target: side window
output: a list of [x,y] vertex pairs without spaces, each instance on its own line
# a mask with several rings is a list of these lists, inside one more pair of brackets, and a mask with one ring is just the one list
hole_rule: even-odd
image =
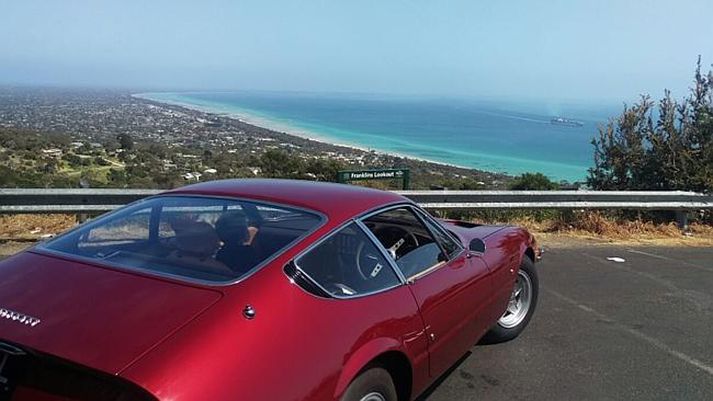
[[396,286],[400,281],[386,259],[365,233],[354,223],[352,223],[327,239],[295,261],[295,265],[328,293],[338,297],[351,297],[373,292]]
[[447,254],[450,259],[455,256],[462,250],[462,246],[457,242],[449,235],[445,232],[443,228],[438,223],[433,221],[429,216],[422,216],[428,227]]
[[380,213],[363,221],[386,249],[406,277],[412,277],[446,260],[440,247],[426,228],[409,208],[399,208]]

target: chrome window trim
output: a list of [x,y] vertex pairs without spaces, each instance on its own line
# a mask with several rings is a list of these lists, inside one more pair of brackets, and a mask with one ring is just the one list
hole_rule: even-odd
[[373,216],[390,210],[411,206],[414,204],[410,202],[401,202],[392,204],[373,209],[362,214],[355,219],[362,221],[367,219]]
[[446,228],[434,217],[424,209],[417,205],[413,205],[415,210],[423,216],[427,220],[431,221],[434,225],[438,227],[461,248],[465,248],[459,238],[454,235],[451,231]]
[[[454,256],[448,255],[449,261],[458,258],[465,250],[465,248],[460,240],[456,238],[435,219],[422,209],[418,207],[414,207],[416,214],[424,220],[428,221],[437,229],[443,234],[444,234],[454,242],[457,246],[460,249],[452,255]],[[430,231],[431,231],[427,224],[426,227]],[[441,249],[445,251],[441,244]],[[434,234],[431,232],[432,236]]]
[[291,277],[287,276],[290,283],[300,288],[300,290],[309,295],[320,299],[329,300],[351,300],[379,294],[395,289],[404,285],[400,282],[395,285],[381,289],[380,290],[362,293],[350,296],[346,295],[336,295],[327,290],[305,272],[295,263],[295,268],[299,270],[308,280],[327,294],[327,297],[322,297],[309,292],[296,283]]
[[441,261],[424,270],[409,277],[407,283],[412,284],[416,281],[424,277],[429,275],[434,272],[438,270],[442,267],[448,264],[449,263],[445,261]]
[[[166,278],[186,283],[212,287],[224,287],[236,284],[245,280],[264,268],[297,244],[326,224],[328,218],[321,212],[301,207],[242,197],[217,196],[198,194],[177,194],[165,193],[144,198],[101,215],[102,218],[122,210],[156,198],[167,197],[202,198],[248,202],[256,204],[262,204],[305,212],[319,218],[317,224],[310,230],[306,231],[272,255],[236,279],[225,281],[216,281],[193,278],[181,275],[163,272],[137,267],[131,267],[96,259],[46,248],[50,242],[37,244],[27,251],[46,256],[60,257],[66,260],[75,261],[122,271],[143,273],[152,276]],[[101,220],[95,219],[64,232],[51,239],[54,240],[70,234],[79,229],[87,227]]]
[[[427,225],[421,220],[417,211],[418,207],[414,204],[410,202],[405,202],[403,203],[393,204],[380,209],[371,211],[359,217],[358,220],[363,224],[363,221],[375,215],[392,210],[402,208],[411,209],[417,220],[421,223],[437,245],[443,251],[442,247],[438,241],[433,236]],[[404,277],[406,284],[412,284],[417,280],[428,275],[443,266],[447,265],[447,262],[441,261],[409,277],[405,277],[398,264],[394,261],[397,269],[400,273],[399,277]],[[383,252],[387,252],[383,246],[374,235],[374,238],[378,244],[378,247],[383,248]],[[462,247],[460,252],[452,258],[449,258],[448,262],[449,262],[462,254],[463,250]],[[364,228],[371,232],[365,225]]]
[[445,249],[441,243],[434,234],[432,229],[430,229],[426,219],[421,215],[419,213],[416,209],[412,207],[412,212],[421,223],[429,234],[430,234],[433,240],[437,245],[441,252],[446,257],[447,261],[452,260],[452,256],[445,252]]
[[[365,234],[375,247],[383,254],[385,251],[380,249],[380,244],[375,244],[369,235],[363,229],[356,219],[349,219],[329,232],[296,255],[291,260],[295,267],[311,282],[327,294],[329,294],[329,298],[317,297],[323,299],[329,299],[346,300],[355,299],[378,294],[391,290],[404,285],[406,282],[401,280],[402,275],[395,272],[397,279],[397,284],[377,290],[348,296],[337,295],[327,290],[318,282],[302,269],[299,265],[299,259],[323,243],[339,233],[339,232],[353,224],[357,227],[357,230]],[[286,274],[283,267],[283,273],[287,276],[291,283],[310,295],[315,296],[296,284],[293,279]],[[387,262],[391,267],[391,261],[387,258]]]
[[369,228],[360,220],[355,220],[356,223],[372,242],[382,255],[387,261],[396,275],[403,284],[407,283],[407,280],[404,276],[402,271],[398,267],[395,261],[387,251]]

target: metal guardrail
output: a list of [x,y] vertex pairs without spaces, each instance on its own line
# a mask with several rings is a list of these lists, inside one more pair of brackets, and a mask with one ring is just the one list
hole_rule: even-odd
[[432,209],[465,210],[470,209],[616,209],[661,210],[677,210],[681,211],[690,210],[713,209],[713,195],[707,195],[693,192],[673,191],[403,191],[399,192],[425,208]]
[[[713,209],[713,196],[693,192],[673,191],[453,191],[443,190],[441,191],[395,191],[427,209],[444,210],[511,209],[621,209],[644,210],[668,210],[676,212],[676,219],[681,229],[687,226],[688,212],[696,210]],[[142,198],[160,193],[160,190],[133,189],[0,189],[0,214],[39,213],[65,213],[90,214],[106,212]]]
[[160,190],[129,189],[96,189],[92,188],[64,189],[46,189],[0,189],[0,214],[39,213],[96,213],[109,211],[142,198],[160,193]]
[[[428,209],[455,210],[484,209],[621,209],[689,211],[707,209],[713,209],[713,196],[693,192],[671,191],[457,191],[442,190],[444,191],[395,191]],[[108,211],[142,198],[160,193],[160,190],[135,189],[36,189],[0,189],[0,213],[92,213]]]

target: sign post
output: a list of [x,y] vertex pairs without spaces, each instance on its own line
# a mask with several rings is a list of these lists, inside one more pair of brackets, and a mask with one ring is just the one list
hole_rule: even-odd
[[410,187],[410,169],[375,169],[373,170],[353,170],[339,171],[337,174],[337,181],[340,183],[347,183],[351,181],[380,180],[385,180],[398,179],[402,180],[403,189],[406,190]]

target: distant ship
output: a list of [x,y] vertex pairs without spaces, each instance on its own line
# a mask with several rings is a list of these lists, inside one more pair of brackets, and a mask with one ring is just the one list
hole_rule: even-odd
[[575,120],[565,118],[561,117],[555,117],[551,119],[551,124],[556,125],[560,125],[572,127],[581,127],[584,125],[582,122]]

